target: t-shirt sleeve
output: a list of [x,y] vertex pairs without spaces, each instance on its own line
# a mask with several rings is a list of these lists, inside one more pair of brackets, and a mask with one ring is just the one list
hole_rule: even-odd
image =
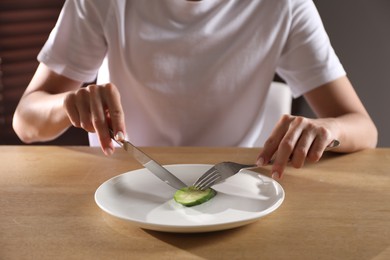
[[280,57],[276,71],[287,83],[291,88],[294,97],[297,97],[319,86],[336,79],[346,74],[344,69],[334,51],[332,47],[328,36],[325,30],[317,10],[313,2],[309,0],[294,0],[291,9],[291,24],[290,33]]
[[104,18],[94,5],[95,1],[81,0],[67,0],[64,5],[57,22],[48,39],[38,55],[38,61],[43,63],[55,72],[78,81],[87,82],[94,80],[98,70],[105,56],[107,49],[107,45],[104,36],[103,28]]

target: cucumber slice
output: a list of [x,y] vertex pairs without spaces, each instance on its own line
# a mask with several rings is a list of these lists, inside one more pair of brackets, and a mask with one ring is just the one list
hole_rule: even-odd
[[198,205],[203,203],[209,200],[215,196],[217,192],[213,189],[209,188],[205,190],[204,191],[195,189],[193,186],[189,186],[176,191],[174,195],[174,200],[179,203],[183,205],[188,207]]

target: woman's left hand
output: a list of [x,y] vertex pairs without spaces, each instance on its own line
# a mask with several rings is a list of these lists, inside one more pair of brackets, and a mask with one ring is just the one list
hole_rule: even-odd
[[298,168],[302,167],[306,161],[315,162],[319,160],[327,146],[337,137],[332,131],[334,123],[332,119],[311,119],[299,116],[283,115],[274,129],[272,133],[265,143],[258,157],[257,163],[259,166],[268,164],[271,160],[273,161],[272,170],[272,178],[281,178],[284,171],[288,163],[291,163],[293,167]]

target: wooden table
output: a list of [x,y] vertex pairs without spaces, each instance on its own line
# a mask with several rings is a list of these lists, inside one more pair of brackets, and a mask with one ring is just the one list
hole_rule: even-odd
[[[99,148],[42,146],[0,146],[0,259],[210,259],[390,259],[390,149],[375,149],[347,155],[328,155],[316,164],[307,165],[302,169],[288,168],[284,177],[280,182],[286,193],[285,201],[277,210],[252,224],[231,230],[208,233],[186,234],[165,233],[140,229],[135,225],[112,217],[100,210],[94,200],[94,192],[103,182],[114,176],[140,167],[135,161],[122,151],[109,158],[104,156]],[[143,148],[162,164],[203,163],[213,163],[228,160],[252,164],[257,154],[257,149],[231,148]],[[261,172],[269,174],[270,169],[266,167]]]

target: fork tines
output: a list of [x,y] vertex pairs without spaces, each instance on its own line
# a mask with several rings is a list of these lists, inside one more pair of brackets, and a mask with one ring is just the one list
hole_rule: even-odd
[[198,190],[204,190],[210,187],[217,181],[222,177],[219,173],[217,169],[214,167],[207,172],[207,173],[203,175],[194,183],[193,187]]

